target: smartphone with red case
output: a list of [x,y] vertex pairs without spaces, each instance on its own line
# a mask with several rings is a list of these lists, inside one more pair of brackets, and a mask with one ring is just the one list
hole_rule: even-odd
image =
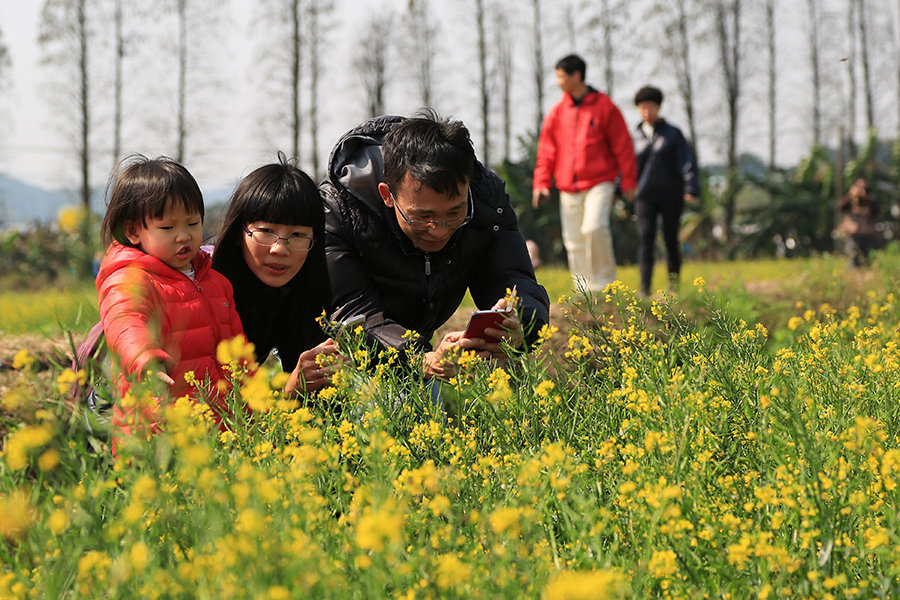
[[511,311],[505,310],[482,310],[473,312],[463,335],[466,338],[478,338],[483,339],[488,342],[496,342],[500,340],[484,333],[486,328],[502,329],[501,322],[510,316]]

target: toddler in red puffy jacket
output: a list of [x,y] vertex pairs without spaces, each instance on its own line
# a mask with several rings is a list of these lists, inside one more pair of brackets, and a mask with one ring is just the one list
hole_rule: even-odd
[[[212,269],[210,256],[200,250],[204,209],[201,191],[193,176],[181,164],[164,157],[151,159],[137,155],[124,160],[108,186],[107,209],[102,226],[102,240],[108,246],[96,280],[101,320],[117,374],[118,398],[125,398],[130,386],[129,382],[149,374],[164,381],[172,398],[196,393],[184,376],[191,371],[198,382],[210,379],[210,403],[220,423],[227,410],[220,381],[227,381],[228,376],[216,359],[217,343],[243,334],[241,322],[234,304],[232,286],[226,278]],[[117,401],[113,415],[113,425],[122,435],[131,432],[137,418],[143,427],[155,432],[159,425],[159,405],[145,407],[138,415],[129,401]]]

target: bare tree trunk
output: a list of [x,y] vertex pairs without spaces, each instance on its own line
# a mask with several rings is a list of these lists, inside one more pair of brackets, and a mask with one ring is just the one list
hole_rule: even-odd
[[694,149],[696,159],[699,165],[700,160],[697,142],[698,140],[695,115],[696,116],[691,59],[690,55],[691,41],[688,30],[689,17],[687,9],[687,0],[677,0],[677,24],[679,53],[675,63],[678,87],[684,103],[687,120],[687,126],[691,143]]
[[564,9],[564,29],[567,42],[569,48],[573,49],[577,48],[578,33],[577,18],[575,14],[575,8],[571,5],[566,5]]
[[777,132],[776,128],[777,90],[776,30],[775,11],[775,0],[766,0],[765,6],[766,24],[766,33],[768,53],[767,60],[768,106],[768,120],[769,138],[768,142],[769,158],[769,170],[773,172],[776,167],[776,150]]
[[[91,273],[92,245],[90,210],[91,190],[90,179],[91,153],[90,136],[93,125],[91,109],[90,28],[93,23],[86,0],[45,0],[42,8],[40,30],[38,39],[44,50],[43,62],[61,66],[61,87],[55,91],[57,96],[66,100],[58,105],[62,112],[61,125],[72,139],[80,178],[79,196],[85,215],[80,227],[81,249],[76,264],[80,276],[89,277]],[[0,47],[0,67],[4,66],[4,49]]]
[[895,44],[894,57],[896,62],[897,86],[897,94],[896,105],[898,110],[897,119],[897,139],[900,140],[900,0],[897,0],[897,9],[898,19],[895,23],[895,33],[894,31]]
[[312,0],[308,19],[309,27],[310,59],[310,128],[313,178],[317,179],[321,175],[319,157],[319,129],[318,106],[319,78],[321,69],[319,47],[322,39],[323,15],[333,9],[333,3],[329,0]]
[[741,0],[731,0],[726,7],[726,0],[717,0],[715,7],[716,28],[723,74],[728,117],[728,129],[726,158],[727,176],[726,188],[724,200],[726,241],[732,240],[732,230],[735,217],[735,202],[737,189],[737,145],[739,106],[741,87],[741,35],[741,24],[740,20]]
[[302,44],[303,40],[301,30],[302,24],[300,0],[291,0],[290,12],[291,28],[290,69],[290,74],[292,155],[300,161],[302,125],[301,102],[301,74]]
[[605,83],[605,90],[607,95],[612,96],[614,88],[614,70],[613,66],[614,48],[612,37],[614,26],[612,22],[613,15],[609,5],[609,0],[602,0],[601,5],[601,20],[603,47],[603,67]]
[[178,77],[177,100],[177,146],[175,160],[180,163],[184,163],[187,129],[186,123],[187,95],[186,85],[188,60],[187,35],[187,0],[178,0]]
[[821,146],[822,140],[821,130],[822,112],[821,97],[821,78],[819,30],[820,24],[820,11],[819,0],[807,0],[809,19],[809,43],[813,102],[812,111],[813,143],[816,147]]
[[121,154],[122,122],[123,65],[125,50],[125,42],[123,30],[123,19],[122,0],[115,0],[114,15],[115,54],[114,63],[114,126],[112,152],[113,164],[117,163]]
[[[847,116],[848,122],[847,126],[846,141],[849,150],[848,154],[850,158],[855,157],[857,153],[855,139],[857,128],[857,111],[858,81],[856,69],[857,28],[855,24],[856,14],[855,0],[849,0],[847,7],[847,53],[845,59],[847,67],[848,86],[847,97]],[[839,143],[844,144],[843,136]]]
[[408,17],[410,22],[412,55],[417,75],[416,81],[423,107],[431,107],[434,100],[434,68],[436,27],[430,21],[431,10],[428,0],[409,0],[408,9]]
[[79,151],[81,174],[81,198],[85,217],[81,220],[80,233],[84,254],[79,261],[79,269],[81,277],[88,277],[92,271],[91,235],[90,180],[90,131],[91,127],[90,110],[90,89],[88,45],[88,22],[86,8],[86,0],[78,0],[77,9],[77,33],[79,50],[78,61],[78,69],[80,82],[79,99],[80,122]]
[[535,85],[535,99],[536,103],[535,130],[536,134],[540,133],[544,115],[543,107],[544,103],[544,62],[542,40],[541,15],[541,0],[532,0],[533,18],[533,69],[532,74]]
[[392,38],[382,33],[392,29],[393,23],[393,13],[382,8],[372,13],[372,17],[367,20],[369,24],[361,35],[355,65],[356,70],[363,82],[370,116],[377,116],[384,113],[384,95],[387,83],[387,67],[389,42]]
[[509,24],[504,12],[498,10],[495,19],[497,70],[500,79],[502,122],[502,160],[509,160],[511,153],[512,125],[512,101],[513,55]]
[[79,0],[77,7],[77,31],[79,47],[79,56],[78,60],[80,80],[79,93],[80,126],[79,145],[79,151],[81,174],[81,197],[84,208],[88,213],[90,209],[90,180],[89,176],[90,156],[90,150],[89,137],[91,124],[89,106],[89,82],[88,39],[86,5],[86,0]]
[[486,34],[485,25],[485,0],[475,0],[475,11],[479,69],[480,107],[483,134],[481,160],[487,167],[490,163],[490,95],[488,75]]
[[863,84],[866,107],[867,130],[871,132],[875,126],[874,115],[874,109],[873,88],[870,70],[869,43],[869,36],[867,24],[868,11],[866,7],[866,0],[857,0],[861,58],[863,73]]

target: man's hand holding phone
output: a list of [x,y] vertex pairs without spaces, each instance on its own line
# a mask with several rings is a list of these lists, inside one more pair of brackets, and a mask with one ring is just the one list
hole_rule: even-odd
[[444,360],[444,353],[453,348],[474,351],[478,356],[503,360],[508,357],[501,347],[502,340],[514,348],[523,346],[524,334],[516,311],[505,298],[501,298],[489,311],[476,311],[471,318],[465,331],[457,331],[446,334],[435,350],[426,354],[424,366],[426,373],[444,379],[455,376],[456,365]]

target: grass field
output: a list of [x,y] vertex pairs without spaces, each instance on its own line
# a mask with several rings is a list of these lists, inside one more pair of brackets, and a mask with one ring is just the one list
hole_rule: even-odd
[[[690,283],[697,277],[704,277],[711,289],[723,287],[732,291],[742,289],[754,294],[759,291],[761,305],[771,299],[773,288],[783,287],[786,291],[796,291],[801,294],[819,291],[823,294],[840,295],[847,270],[843,259],[826,256],[808,259],[707,263],[703,262],[686,262],[681,276],[686,292],[690,293]],[[92,282],[74,288],[31,291],[0,290],[0,336],[30,334],[49,336],[56,336],[65,331],[84,333],[98,320],[95,291]],[[547,290],[553,304],[562,296],[572,296],[574,292],[572,280],[566,268],[551,266],[537,270],[538,280]],[[636,266],[619,267],[618,276],[625,286],[637,289],[639,278]],[[668,289],[664,265],[658,265],[654,273],[655,289]],[[462,308],[469,310],[475,306],[467,295]],[[833,277],[834,285],[829,286],[820,280]],[[805,282],[818,289],[809,290]]]
[[[900,255],[881,254],[871,269],[848,271],[840,258],[717,264],[687,263],[678,297],[635,298],[636,270],[621,269],[621,281],[590,303],[573,294],[566,271],[546,268],[537,274],[552,296],[554,321],[534,351],[501,365],[460,355],[460,375],[442,387],[443,413],[417,371],[387,365],[368,372],[356,367],[371,358],[352,333],[340,341],[353,361],[324,392],[296,403],[280,396],[280,375],[262,368],[249,375],[236,367],[228,431],[217,429],[205,404],[183,400],[166,403],[162,433],[122,439],[116,461],[85,428],[84,409],[71,401],[79,374],[34,358],[33,348],[18,348],[0,385],[0,598],[891,598],[900,595],[900,403],[900,306],[895,294]],[[47,335],[93,323],[89,288],[50,303],[41,296],[0,294],[5,337]],[[153,405],[154,390],[137,385],[125,403]],[[228,346],[221,357],[235,365],[247,349]]]

